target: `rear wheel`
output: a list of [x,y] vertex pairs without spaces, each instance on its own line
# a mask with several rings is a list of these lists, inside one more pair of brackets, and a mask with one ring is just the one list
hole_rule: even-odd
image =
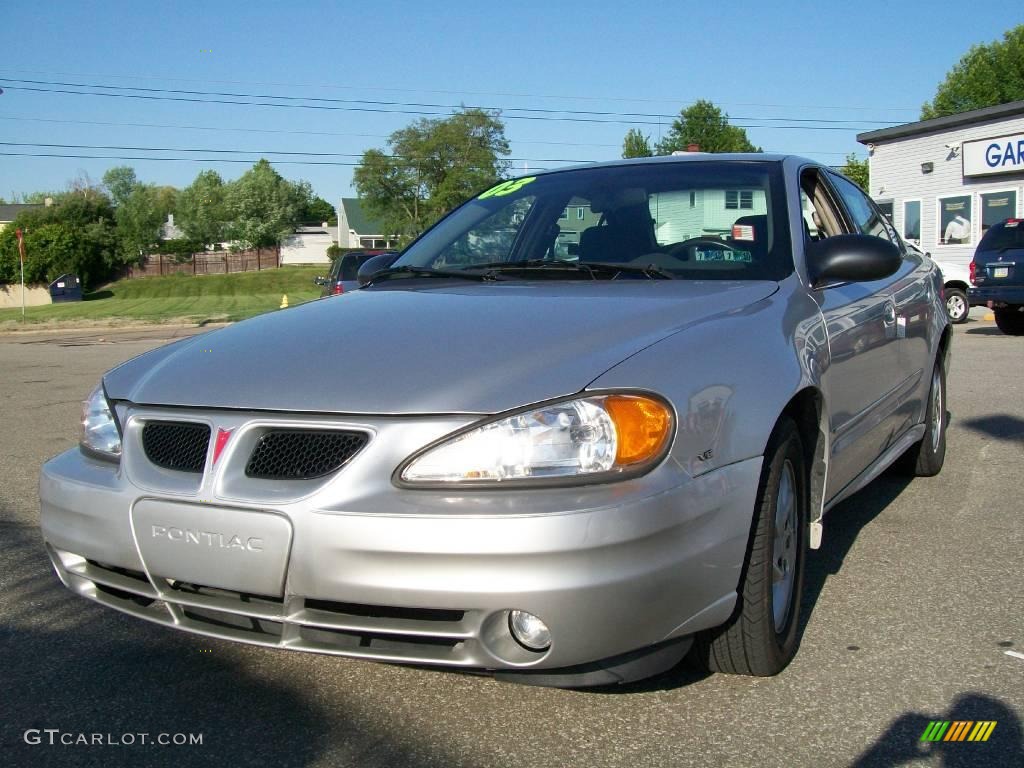
[[945,374],[941,355],[933,369],[925,417],[926,432],[923,438],[904,453],[897,462],[897,469],[907,475],[923,477],[935,476],[942,470],[946,446],[947,412],[946,407]]
[[950,322],[954,324],[961,324],[967,322],[970,308],[970,305],[965,291],[959,288],[953,287],[945,287],[946,307]]
[[1024,335],[1024,312],[1020,306],[1013,306],[994,310],[995,320],[998,327],[1004,334],[1017,336]]
[[752,535],[738,591],[738,608],[729,623],[698,634],[691,654],[697,663],[712,671],[761,676],[777,675],[790,661],[796,652],[799,614],[806,556],[808,513],[807,485],[802,444],[795,422],[786,418],[777,425],[766,450],[755,508]]

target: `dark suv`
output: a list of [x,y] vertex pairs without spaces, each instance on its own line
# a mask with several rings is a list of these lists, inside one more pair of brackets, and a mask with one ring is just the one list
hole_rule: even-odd
[[970,265],[970,278],[973,285],[968,291],[971,304],[984,304],[993,309],[997,326],[1004,333],[1010,335],[1024,335],[1024,219],[1008,219],[991,227],[982,238]]
[[379,250],[368,250],[348,252],[335,259],[327,277],[318,277],[313,280],[315,284],[322,286],[321,297],[340,294],[359,288],[357,277],[359,267],[366,261],[374,256],[390,252]]

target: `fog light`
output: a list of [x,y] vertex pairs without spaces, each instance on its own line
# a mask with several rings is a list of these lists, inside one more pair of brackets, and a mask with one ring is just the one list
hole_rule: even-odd
[[548,628],[541,619],[527,612],[518,610],[511,610],[509,616],[509,628],[514,639],[521,645],[529,650],[538,652],[546,650],[551,645],[551,636]]

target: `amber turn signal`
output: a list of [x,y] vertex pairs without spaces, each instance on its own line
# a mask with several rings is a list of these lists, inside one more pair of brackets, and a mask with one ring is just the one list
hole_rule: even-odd
[[648,397],[628,395],[610,395],[605,400],[604,405],[616,428],[617,442],[615,464],[620,467],[633,465],[648,461],[663,451],[671,434],[673,419],[671,411],[668,406],[657,400]]

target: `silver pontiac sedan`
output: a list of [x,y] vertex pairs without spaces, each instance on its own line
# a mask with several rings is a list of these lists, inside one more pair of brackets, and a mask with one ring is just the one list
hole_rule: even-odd
[[42,531],[58,577],[75,593],[135,616],[210,637],[387,662],[442,666],[544,685],[587,686],[638,680],[675,666],[685,655],[712,671],[773,676],[796,652],[807,549],[823,545],[823,514],[895,463],[917,476],[935,475],[944,464],[950,331],[940,274],[927,257],[908,250],[872,201],[847,179],[807,159],[756,154],[671,157],[574,168],[504,181],[453,211],[401,253],[364,264],[360,290],[259,317],[148,352],[108,372],[84,404],[82,444],[45,463],[40,481]]

